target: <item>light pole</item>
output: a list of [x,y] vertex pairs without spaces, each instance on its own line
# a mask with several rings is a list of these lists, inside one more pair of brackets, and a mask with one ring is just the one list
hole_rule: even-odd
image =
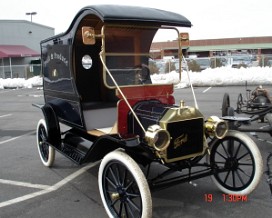
[[37,12],[27,12],[26,15],[30,15],[31,17],[31,23],[32,21],[32,16],[37,14]]

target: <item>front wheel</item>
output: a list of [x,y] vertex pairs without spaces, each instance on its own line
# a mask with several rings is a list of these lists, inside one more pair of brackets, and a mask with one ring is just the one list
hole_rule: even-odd
[[136,217],[151,218],[152,216],[152,203],[151,196],[148,184],[146,179],[143,173],[137,163],[128,155],[123,151],[119,150],[115,150],[104,157],[99,168],[99,175],[98,177],[99,189],[103,204],[109,217],[120,217],[132,218]]
[[46,123],[44,119],[42,119],[38,122],[37,127],[36,133],[38,152],[39,150],[39,155],[42,162],[45,166],[50,167],[52,166],[55,159],[55,149],[51,146],[49,145],[48,140],[48,129]]
[[215,172],[212,178],[213,181],[218,188],[225,193],[229,194],[246,195],[250,194],[258,185],[262,176],[263,170],[263,163],[261,155],[259,149],[251,138],[245,134],[237,131],[229,131],[226,136],[222,139],[217,139],[211,143],[211,151],[209,160],[212,167],[214,168]]

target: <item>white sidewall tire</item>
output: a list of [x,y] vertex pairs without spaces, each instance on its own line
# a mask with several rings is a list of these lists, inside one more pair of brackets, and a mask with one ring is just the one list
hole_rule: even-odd
[[258,185],[262,177],[263,173],[263,162],[261,154],[257,146],[253,140],[247,135],[244,133],[237,131],[233,131],[229,130],[226,136],[228,136],[236,138],[244,142],[244,143],[250,151],[252,153],[255,164],[255,174],[253,179],[249,185],[244,189],[240,191],[233,191],[223,187],[213,175],[211,177],[215,185],[223,192],[227,194],[236,195],[247,195],[251,193]]
[[48,137],[48,129],[46,123],[44,119],[40,119],[37,125],[36,134],[37,146],[40,158],[44,166],[51,167],[53,165],[55,158],[55,149],[51,146],[49,146],[48,160],[46,160],[44,159],[40,149],[39,142],[40,144],[39,137],[39,129],[41,125],[43,125],[45,129],[47,137]]
[[136,162],[127,154],[124,151],[120,150],[115,150],[115,151],[108,153],[103,159],[100,165],[98,179],[99,189],[102,201],[105,209],[109,217],[114,218],[114,217],[109,208],[108,207],[105,197],[102,183],[103,179],[104,170],[108,163],[114,160],[116,160],[122,163],[130,172],[133,176],[135,180],[140,191],[142,203],[142,218],[151,218],[152,216],[152,202],[150,190],[145,176],[144,175],[142,171]]

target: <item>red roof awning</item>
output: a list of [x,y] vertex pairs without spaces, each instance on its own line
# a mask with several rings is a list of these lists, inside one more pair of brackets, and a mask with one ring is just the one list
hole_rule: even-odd
[[15,57],[33,57],[40,56],[40,53],[37,52],[31,49],[26,46],[22,45],[0,45],[0,58]]

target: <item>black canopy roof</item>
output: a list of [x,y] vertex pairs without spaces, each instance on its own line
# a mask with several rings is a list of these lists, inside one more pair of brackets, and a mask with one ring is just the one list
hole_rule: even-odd
[[150,8],[135,6],[113,5],[94,5],[92,6],[88,6],[81,9],[76,17],[77,17],[84,12],[88,11],[92,14],[96,14],[103,22],[118,22],[122,21],[134,22],[132,21],[139,22],[151,22],[155,24],[164,25],[174,26],[187,27],[191,27],[191,22],[185,17],[179,14],[172,12],[162,10],[158,9]]
[[41,43],[48,40],[61,36],[68,34],[72,31],[77,29],[77,25],[83,17],[89,14],[96,15],[102,22],[109,23],[121,23],[125,22],[146,23],[150,25],[164,26],[187,27],[192,27],[191,22],[187,18],[182,15],[173,12],[161,10],[159,9],[151,8],[136,6],[112,5],[93,5],[91,6],[87,6],[83,8],[77,13],[72,22],[70,26],[66,32],[50,38],[42,41]]

